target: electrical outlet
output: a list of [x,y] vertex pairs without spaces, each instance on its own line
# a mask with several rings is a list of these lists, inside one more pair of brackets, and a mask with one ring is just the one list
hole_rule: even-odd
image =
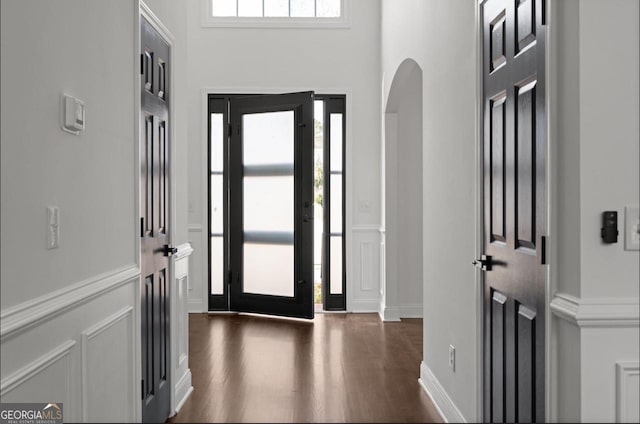
[[449,366],[455,373],[455,347],[452,345],[450,345],[449,348]]

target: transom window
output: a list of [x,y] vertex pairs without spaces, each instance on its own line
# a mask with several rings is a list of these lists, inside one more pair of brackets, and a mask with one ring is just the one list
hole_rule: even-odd
[[203,0],[204,9],[203,26],[218,27],[267,27],[271,26],[276,27],[348,27],[347,14],[347,6],[348,0]]

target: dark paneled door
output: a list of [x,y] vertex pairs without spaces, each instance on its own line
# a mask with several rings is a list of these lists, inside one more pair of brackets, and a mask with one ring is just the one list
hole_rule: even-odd
[[542,422],[545,418],[545,276],[544,264],[546,221],[546,138],[545,83],[545,34],[543,0],[487,0],[482,5],[483,40],[484,164],[484,252],[490,257],[478,264],[485,268],[484,303],[484,336],[485,352],[484,375],[484,419],[488,422]]
[[231,123],[229,180],[230,270],[230,307],[232,311],[279,315],[311,319],[314,315],[313,284],[313,228],[314,211],[313,187],[314,93],[307,92],[231,99],[230,104]]
[[145,18],[141,18],[141,111],[140,115],[141,163],[141,239],[142,261],[141,311],[142,337],[142,422],[165,422],[170,413],[170,386],[169,289],[169,198],[170,192],[169,165],[170,161],[169,116],[169,46]]

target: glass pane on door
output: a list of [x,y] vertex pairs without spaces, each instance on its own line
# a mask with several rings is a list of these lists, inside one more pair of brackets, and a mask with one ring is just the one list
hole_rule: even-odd
[[295,128],[293,111],[247,114],[243,116],[243,135],[242,139],[243,175],[243,289],[244,293],[289,297],[294,297],[294,237],[295,217],[294,202],[295,198],[294,169],[294,152]]

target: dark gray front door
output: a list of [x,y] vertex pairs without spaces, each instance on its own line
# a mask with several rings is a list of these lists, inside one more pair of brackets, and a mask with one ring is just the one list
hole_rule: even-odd
[[230,212],[230,306],[233,311],[278,315],[311,319],[314,315],[313,282],[313,183],[314,92],[237,98],[231,99],[230,106],[231,121],[229,186]]
[[485,262],[484,283],[484,338],[485,352],[484,375],[484,419],[488,422],[542,422],[545,418],[545,274],[544,264],[546,223],[546,152],[547,141],[545,99],[545,51],[544,0],[487,0],[482,5],[483,42],[484,182],[484,252],[492,258]]
[[170,413],[170,337],[169,258],[165,246],[169,247],[169,186],[170,143],[169,118],[169,47],[147,20],[141,18],[141,111],[140,115],[141,163],[141,239],[142,261],[141,311],[142,359],[142,422],[165,422]]

